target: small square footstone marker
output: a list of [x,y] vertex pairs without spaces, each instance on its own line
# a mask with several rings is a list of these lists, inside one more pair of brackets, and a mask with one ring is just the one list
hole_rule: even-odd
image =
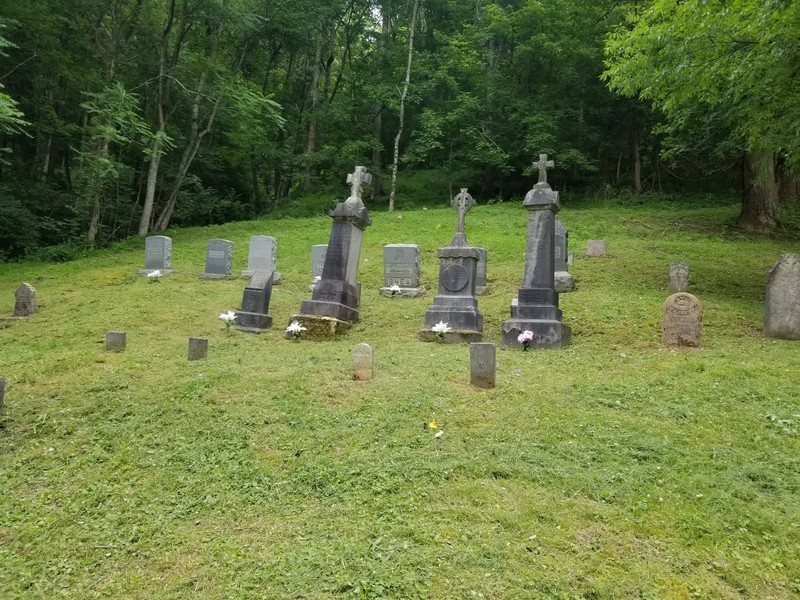
[[586,253],[587,257],[607,257],[606,248],[606,241],[601,239],[602,240],[587,240],[587,251]]
[[472,386],[485,389],[494,388],[496,384],[496,345],[492,343],[481,343],[470,343],[470,367],[471,377],[470,381]]
[[227,279],[232,278],[233,248],[233,242],[228,240],[216,239],[208,240],[207,248],[205,272],[198,275],[202,279]]
[[15,293],[15,298],[14,317],[27,317],[36,313],[37,309],[37,300],[35,287],[28,283],[22,283],[17,289]]
[[697,347],[701,346],[702,320],[702,306],[699,300],[694,296],[684,292],[671,295],[664,303],[663,310],[662,342],[665,347]]
[[204,338],[200,338],[190,337],[188,343],[188,359],[190,361],[203,359],[207,357],[208,349],[208,339]]
[[766,289],[765,308],[763,331],[767,337],[800,340],[800,254],[783,254],[770,270]]
[[105,349],[109,352],[121,352],[125,350],[126,346],[126,332],[119,332],[109,331],[106,335],[106,344]]
[[353,380],[364,381],[373,379],[373,372],[374,354],[373,349],[369,344],[361,343],[355,346],[353,353],[353,363],[354,373]]
[[668,290],[670,294],[688,291],[689,271],[689,265],[684,262],[676,262],[669,265],[669,275]]

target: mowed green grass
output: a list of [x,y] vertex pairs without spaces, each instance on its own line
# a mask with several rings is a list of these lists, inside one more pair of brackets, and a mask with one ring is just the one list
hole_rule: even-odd
[[[40,313],[0,330],[0,374],[8,377],[4,426],[0,433],[0,595],[4,598],[633,598],[797,598],[800,586],[800,342],[770,340],[761,333],[764,287],[769,269],[781,253],[797,250],[797,240],[740,235],[729,229],[738,207],[670,204],[627,207],[583,203],[564,207],[579,290],[560,297],[565,320],[573,329],[572,345],[560,351],[498,351],[498,388],[486,392],[469,387],[469,347],[421,343],[415,337],[436,289],[436,249],[450,241],[457,217],[444,206],[397,215],[377,211],[365,234],[360,274],[363,285],[361,320],[346,336],[330,342],[284,341],[284,326],[308,294],[311,244],[327,242],[331,219],[268,220],[170,232],[177,274],[154,284],[135,274],[143,263],[143,241],[134,239],[68,264],[0,265],[0,296],[11,310],[15,286],[29,280],[39,291]],[[274,288],[271,307],[275,328],[258,336],[226,331],[217,314],[239,306],[244,281],[201,281],[206,239],[220,237],[236,242],[235,270],[244,269],[249,235],[276,235],[283,282]],[[489,293],[479,299],[487,341],[496,342],[522,277],[526,214],[520,203],[476,207],[466,216],[469,241],[489,251]],[[703,348],[675,351],[660,347],[660,325],[670,261],[690,263],[690,290],[704,303]],[[422,249],[425,298],[380,298],[384,243],[418,243]],[[375,347],[375,379],[352,382],[351,349],[361,341]],[[209,337],[209,357],[196,363],[186,360],[188,336]],[[103,353],[107,330],[127,331],[129,348],[121,354]],[[586,239],[606,238],[608,259],[583,259]],[[439,439],[424,425],[434,418],[444,433]]]

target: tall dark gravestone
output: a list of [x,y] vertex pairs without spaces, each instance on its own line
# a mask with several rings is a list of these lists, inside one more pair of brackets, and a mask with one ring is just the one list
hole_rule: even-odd
[[[433,303],[426,312],[424,326],[418,334],[423,341],[440,341],[453,343],[464,342],[480,342],[483,336],[483,316],[479,313],[476,295],[477,265],[479,258],[479,250],[468,245],[464,229],[466,213],[474,206],[475,201],[465,187],[453,200],[452,205],[458,214],[457,230],[449,246],[439,249],[437,254],[440,260],[438,292]],[[446,323],[451,329],[442,336],[431,330],[439,322]]]
[[255,271],[251,276],[247,285],[244,289],[241,310],[236,311],[235,327],[240,330],[253,333],[258,333],[272,326],[272,317],[268,314],[274,275],[271,271]]
[[517,302],[511,304],[511,319],[502,322],[501,332],[503,345],[510,347],[520,347],[518,336],[525,331],[532,331],[535,337],[529,346],[533,348],[556,348],[564,346],[569,340],[571,329],[561,322],[562,312],[558,307],[558,294],[555,290],[554,280],[555,230],[556,213],[560,210],[558,192],[553,191],[547,182],[546,169],[554,166],[553,161],[547,161],[547,155],[543,154],[535,165],[539,171],[539,181],[526,195],[523,205],[528,211],[525,271]]
[[[328,214],[334,219],[320,281],[316,284],[311,300],[302,301],[299,315],[292,316],[288,322],[296,320],[308,328],[310,332],[323,330],[335,333],[348,328],[349,324],[357,322],[359,317],[358,302],[358,270],[363,232],[371,223],[368,212],[362,201],[362,184],[371,182],[372,177],[363,166],[357,166],[352,174],[348,175],[347,182],[351,184],[351,194],[346,201],[340,203]],[[310,322],[316,319],[334,319],[333,326],[321,328]]]

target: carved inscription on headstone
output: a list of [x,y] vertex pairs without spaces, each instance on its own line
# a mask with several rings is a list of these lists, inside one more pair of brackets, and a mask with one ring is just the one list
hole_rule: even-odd
[[702,306],[699,300],[694,296],[684,292],[670,295],[664,304],[663,309],[662,342],[667,347],[699,347],[701,343],[702,323]]

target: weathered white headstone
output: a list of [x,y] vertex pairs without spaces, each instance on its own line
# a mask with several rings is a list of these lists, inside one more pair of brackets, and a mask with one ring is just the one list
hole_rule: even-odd
[[496,346],[492,343],[470,343],[470,361],[471,385],[481,388],[494,388],[496,384]]
[[353,363],[354,373],[353,378],[356,380],[371,380],[373,376],[374,360],[374,354],[373,349],[369,344],[361,343],[355,346],[353,353]]
[[250,278],[256,271],[273,272],[272,284],[275,285],[281,280],[281,274],[275,271],[277,267],[277,242],[276,238],[269,236],[263,236],[259,235],[250,237],[248,256],[248,264],[247,268],[241,272],[241,278]]
[[701,343],[702,325],[702,306],[699,300],[694,296],[684,292],[671,295],[665,302],[663,308],[662,343],[669,347],[699,347]]
[[425,290],[420,284],[420,253],[418,245],[410,244],[389,244],[384,246],[384,285],[380,290],[382,295],[389,297],[401,296],[414,297],[421,295]]
[[22,283],[17,289],[15,293],[15,298],[14,317],[27,317],[36,313],[38,305],[36,291],[34,287],[28,283]]
[[233,250],[233,242],[228,240],[216,239],[208,240],[207,248],[205,272],[198,276],[202,279],[228,279],[232,277]]
[[587,251],[586,253],[587,257],[607,257],[606,248],[606,241],[602,239],[600,240],[587,240]]
[[683,261],[669,264],[669,275],[668,290],[670,294],[688,291],[689,269],[689,265]]
[[764,325],[764,333],[769,337],[787,339],[800,339],[800,254],[783,254],[770,270],[766,291]]

